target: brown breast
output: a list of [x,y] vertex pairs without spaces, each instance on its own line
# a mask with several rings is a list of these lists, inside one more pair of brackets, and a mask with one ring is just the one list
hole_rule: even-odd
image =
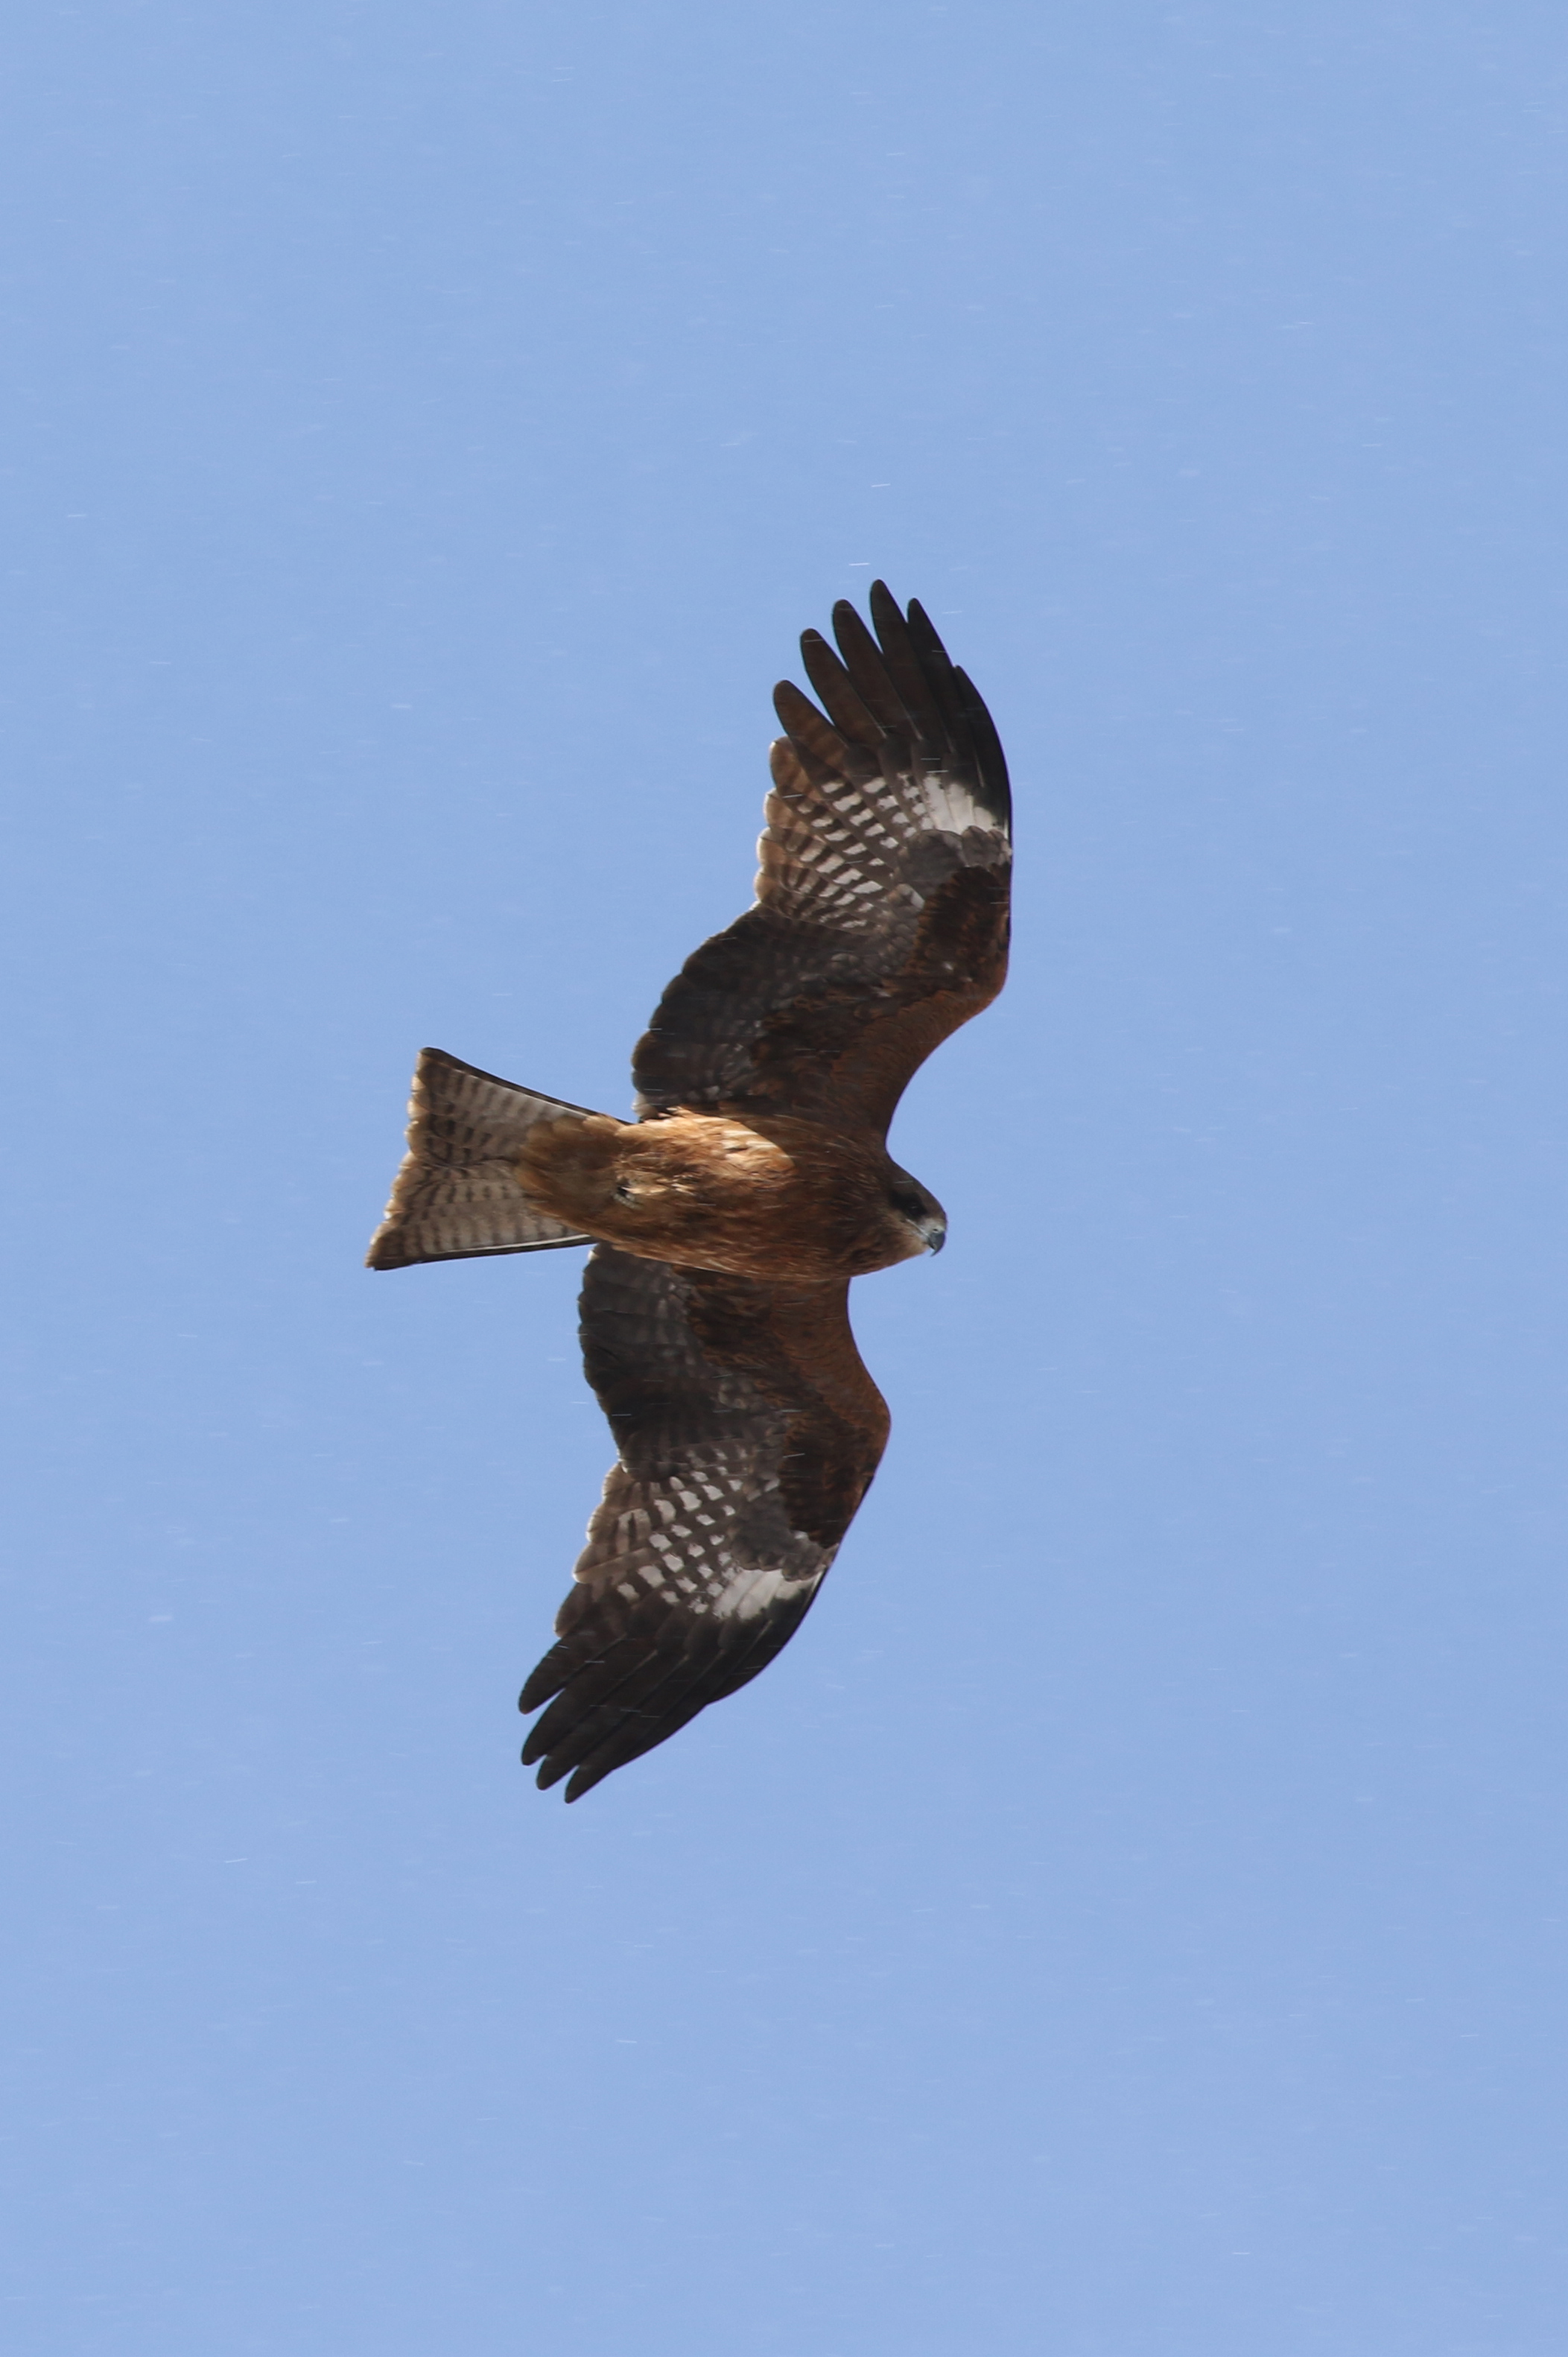
[[559,1218],[639,1256],[779,1282],[823,1282],[866,1272],[906,1256],[910,1247],[887,1213],[887,1158],[878,1144],[786,1116],[749,1118],[682,1111],[657,1119],[621,1125],[598,1115],[539,1125],[531,1135],[517,1172],[532,1201]]

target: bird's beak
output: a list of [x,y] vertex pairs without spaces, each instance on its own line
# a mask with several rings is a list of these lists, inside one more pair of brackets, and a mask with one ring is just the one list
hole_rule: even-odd
[[919,1229],[926,1240],[928,1251],[934,1255],[942,1250],[947,1235],[947,1227],[945,1220],[938,1214],[919,1222]]

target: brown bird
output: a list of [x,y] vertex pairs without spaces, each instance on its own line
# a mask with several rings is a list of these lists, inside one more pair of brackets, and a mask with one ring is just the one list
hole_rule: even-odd
[[942,1246],[946,1216],[929,1190],[888,1157],[885,1135],[906,1084],[927,1055],[1003,987],[1009,934],[1010,799],[1005,762],[990,715],[917,602],[904,614],[880,582],[869,596],[875,639],[846,601],[832,611],[839,655],[813,630],[801,638],[804,666],[827,716],[789,682],[774,691],[779,721],[753,908],[696,951],[667,990],[633,1058],[637,1118],[626,1123],[532,1092],[427,1049],[414,1074],[407,1154],[368,1258],[371,1267],[593,1243],[580,1305],[585,1368],[618,1445],[552,1646],[521,1691],[524,1713],[548,1704],[521,1752],[544,1788],[569,1775],[568,1802],[758,1674],[798,1629],[867,1489],[886,1443],[889,1414],[857,1353],[846,1310],[849,1279]]

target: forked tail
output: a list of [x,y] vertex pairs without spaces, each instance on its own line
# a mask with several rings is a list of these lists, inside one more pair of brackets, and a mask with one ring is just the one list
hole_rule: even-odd
[[391,1269],[432,1261],[545,1249],[593,1241],[563,1222],[532,1208],[515,1171],[525,1141],[536,1123],[586,1112],[494,1077],[437,1049],[424,1049],[418,1058],[410,1105],[408,1149],[366,1261],[372,1269]]

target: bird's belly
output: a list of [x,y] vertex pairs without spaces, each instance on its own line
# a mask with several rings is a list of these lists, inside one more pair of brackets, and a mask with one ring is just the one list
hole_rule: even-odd
[[683,1114],[659,1120],[618,1125],[613,1150],[596,1155],[589,1171],[578,1153],[549,1154],[553,1141],[542,1139],[530,1168],[520,1175],[542,1207],[599,1238],[639,1256],[764,1281],[815,1284],[865,1272],[896,1260],[876,1213],[880,1190],[868,1157],[852,1142],[792,1123],[782,1138],[731,1116]]
[[791,1166],[757,1168],[736,1156],[693,1167],[672,1158],[632,1207],[608,1206],[606,1230],[610,1241],[643,1256],[764,1281],[821,1283],[853,1272],[864,1264],[854,1249],[857,1222],[832,1193],[813,1184],[811,1172]]

